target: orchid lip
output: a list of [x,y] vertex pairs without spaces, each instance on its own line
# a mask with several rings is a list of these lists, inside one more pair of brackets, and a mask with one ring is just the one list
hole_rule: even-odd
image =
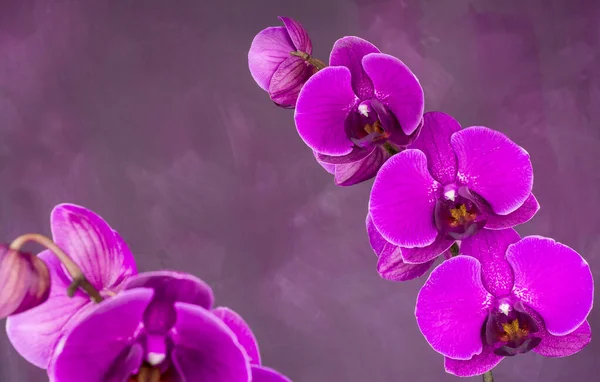
[[164,336],[148,334],[146,337],[146,348],[147,352],[146,359],[151,365],[155,366],[160,364],[167,358],[168,347]]
[[434,214],[436,227],[440,233],[451,239],[458,240],[462,240],[472,236],[485,226],[487,218],[483,208],[466,187],[457,185],[452,183],[444,186],[442,193],[442,197],[437,200]]
[[512,356],[529,352],[541,343],[541,338],[534,334],[540,330],[532,317],[528,314],[520,301],[513,302],[509,297],[499,298],[496,304],[490,311],[482,330],[485,343],[494,347],[494,354],[501,356]]
[[156,382],[167,381],[170,379],[165,379],[167,372],[170,372],[170,369],[165,372],[161,372],[160,368],[147,363],[143,363],[140,367],[137,373],[130,376],[127,382]]
[[351,112],[346,119],[345,126],[347,136],[355,146],[365,148],[375,145],[382,145],[386,143],[390,137],[392,124],[389,114],[381,103],[376,99],[371,99],[362,102]]
[[137,337],[136,343],[141,344],[145,354],[141,364],[134,374],[129,377],[129,381],[136,382],[148,382],[169,381],[165,377],[169,374],[175,372],[172,369],[171,353],[173,346],[171,339],[167,337],[145,333]]

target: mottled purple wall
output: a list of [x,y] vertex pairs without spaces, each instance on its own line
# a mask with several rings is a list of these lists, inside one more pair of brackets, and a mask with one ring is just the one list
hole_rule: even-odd
[[[29,230],[49,234],[49,211],[58,202],[73,202],[94,209],[122,234],[136,254],[141,271],[169,267],[194,273],[213,285],[218,303],[238,310],[256,331],[265,363],[288,374],[295,382],[372,382],[457,381],[444,373],[442,361],[420,335],[413,316],[415,296],[423,279],[398,285],[379,278],[363,226],[370,182],[350,188],[336,188],[295,132],[292,112],[275,108],[248,73],[246,54],[254,34],[265,27],[278,24],[277,14],[301,20],[312,36],[316,56],[325,60],[334,41],[345,35],[359,35],[405,61],[418,76],[426,91],[426,110],[441,110],[454,115],[463,125],[482,124],[503,132],[530,151],[535,171],[534,191],[543,207],[534,220],[518,228],[519,233],[549,235],[583,253],[596,273],[600,275],[600,3],[592,0],[380,1],[357,0],[85,1],[0,0],[0,236],[5,242]],[[495,372],[497,382],[593,381],[598,376],[599,342],[594,340],[584,351],[568,359],[548,359],[531,353],[504,361]],[[1,332],[0,337],[0,382],[45,381],[44,373],[19,358]],[[599,309],[589,316],[594,332],[600,330]]]

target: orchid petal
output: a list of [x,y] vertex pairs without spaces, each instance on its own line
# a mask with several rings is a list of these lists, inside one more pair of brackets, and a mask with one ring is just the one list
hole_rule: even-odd
[[467,256],[458,256],[445,261],[432,272],[419,293],[416,306],[415,314],[419,328],[427,341],[432,347],[436,351],[447,357],[463,360],[468,360],[473,356],[481,353],[482,349],[481,329],[487,315],[492,297],[484,288],[481,281],[481,264],[474,258]]
[[[320,158],[322,154],[320,154],[313,150],[313,154],[318,164],[330,174],[334,175],[335,173],[335,164],[331,164],[321,160]],[[332,158],[334,157],[330,156],[328,157]]]
[[295,111],[295,122],[299,135],[310,148],[320,153],[328,155],[346,155],[352,151],[353,144],[346,134],[345,123],[346,117],[358,100],[352,90],[350,72],[346,67],[328,67],[319,71],[308,80],[300,92]]
[[241,316],[232,310],[226,307],[218,307],[212,310],[213,314],[214,314],[223,321],[236,336],[239,342],[246,352],[252,364],[260,364],[260,354],[257,341],[248,324],[243,319]]
[[146,331],[153,334],[160,334],[165,335],[168,330],[175,324],[176,318],[176,314],[173,304],[176,302],[183,302],[200,306],[206,309],[211,309],[213,302],[213,298],[212,289],[204,282],[198,278],[189,274],[170,271],[154,271],[140,274],[128,280],[125,285],[125,289],[144,288],[150,288],[154,290],[154,297],[144,315],[144,322]]
[[481,263],[482,269],[482,282],[486,289],[493,295],[498,297],[510,293],[513,286],[514,278],[513,271],[510,265],[506,260],[505,256],[508,246],[520,240],[520,237],[514,229],[499,230],[495,231],[484,229],[472,236],[462,241],[460,249],[461,254],[476,258]]
[[388,243],[379,232],[375,226],[372,219],[370,213],[368,213],[366,219],[366,227],[371,247],[378,257],[384,249],[384,248]]
[[291,52],[296,50],[285,27],[270,27],[263,30],[256,35],[253,40],[248,55],[248,61],[250,73],[255,81],[263,90],[268,91],[271,79],[273,75],[282,62],[289,57]]
[[534,310],[528,306],[524,306],[525,310],[533,320],[538,329],[534,336],[541,338],[540,342],[532,351],[547,357],[565,357],[573,355],[577,353],[590,343],[591,339],[591,327],[587,320],[571,333],[561,336],[554,336],[547,331],[544,321],[540,315]]
[[142,316],[152,297],[153,293],[151,289],[140,288],[135,290],[126,291],[96,306],[96,309],[92,312],[60,340],[53,358],[49,367],[49,373],[54,380],[62,382],[97,381],[105,381],[108,374],[114,372],[115,362],[133,343],[135,333],[142,321]]
[[282,62],[274,73],[271,79],[268,90],[271,100],[279,106],[290,108],[295,106],[301,89],[310,76],[313,74],[313,68],[307,65],[305,61],[299,57],[291,56],[286,59]]
[[535,334],[543,339],[538,346],[533,349],[533,351],[547,357],[565,357],[573,355],[577,353],[587,346],[591,341],[591,327],[588,321],[584,321],[584,323],[567,335],[561,336],[555,336],[550,334],[544,330]]
[[[144,347],[139,343],[135,343],[129,348],[122,352],[113,362],[111,367],[106,373],[103,381],[108,382],[119,382],[130,381],[131,376],[137,374],[144,361]],[[59,381],[51,381],[55,382]]]
[[375,91],[375,97],[391,110],[399,122],[402,129],[406,135],[410,135],[417,129],[421,122],[423,116],[424,106],[424,95],[423,90],[417,78],[403,62],[392,56],[381,53],[372,53],[367,55],[362,59],[362,63],[364,70],[372,81]]
[[381,167],[391,156],[386,150],[381,147],[377,147],[370,152],[371,153],[358,161],[342,164],[335,164],[334,178],[335,184],[339,186],[349,186],[363,182],[373,178]]
[[238,342],[235,335],[222,321],[209,311],[199,306],[179,302],[174,304],[177,312],[177,321],[174,328],[172,337],[175,345],[172,354],[172,360],[175,367],[185,380],[190,381],[235,382],[248,382],[250,378],[250,364],[242,347]]
[[457,156],[458,164],[458,180],[472,191],[480,195],[488,202],[495,213],[501,215],[506,215],[513,212],[523,205],[531,193],[533,184],[533,170],[529,155],[526,151],[501,133],[483,126],[473,126],[454,133],[451,138],[451,144]]
[[433,243],[438,233],[433,220],[434,211],[436,200],[436,193],[440,186],[431,176],[427,169],[427,159],[421,151],[409,149],[392,156],[381,168],[375,179],[370,196],[369,211],[377,229],[386,240],[396,245],[404,247],[423,247]]
[[83,207],[71,204],[60,204],[55,207],[51,213],[51,225],[54,241],[62,249],[80,266],[87,279],[96,289],[101,290],[116,287],[126,279],[137,273],[135,261],[131,252],[119,234],[115,231],[97,214]]
[[504,358],[503,356],[498,356],[493,352],[494,348],[492,346],[484,345],[481,354],[474,355],[471,359],[465,360],[458,360],[445,357],[444,364],[446,372],[459,377],[471,377],[483,374],[491,370],[499,364]]
[[402,256],[405,262],[409,264],[420,264],[429,262],[434,260],[445,252],[454,244],[455,240],[445,238],[438,235],[433,243],[424,247],[402,248]]
[[308,54],[312,54],[312,44],[309,36],[307,32],[301,24],[297,21],[293,19],[287,17],[279,16],[278,18],[282,21],[293,44],[297,51],[303,52]]
[[72,298],[67,295],[67,289],[70,282],[64,272],[60,262],[51,251],[47,250],[40,253],[38,257],[47,264],[50,274],[51,287],[49,297],[43,304],[22,313],[8,317],[6,323],[6,329],[9,340],[18,353],[27,361],[40,368],[47,368],[51,355],[62,332],[67,325],[86,305],[91,304],[88,296],[81,292],[77,292]]
[[431,267],[435,261],[435,259],[419,264],[410,264],[405,262],[402,257],[402,252],[401,248],[388,243],[380,254],[377,266],[377,270],[381,277],[387,280],[394,281],[408,281],[419,277],[426,273]]
[[0,280],[2,280],[2,286],[0,289],[0,319],[29,310],[45,302],[49,298],[51,281],[50,278],[50,272],[43,260],[29,253],[23,252],[9,248],[8,246],[0,245]]
[[453,118],[445,113],[437,112],[429,112],[424,114],[423,119],[423,126],[419,135],[412,144],[410,148],[421,150],[426,155],[427,159],[428,168],[433,178],[442,184],[446,184],[454,182],[457,174],[457,162],[456,155],[450,143],[451,136],[456,132],[461,130],[460,124]]
[[362,100],[372,99],[374,90],[372,81],[363,69],[362,64],[363,57],[371,53],[380,53],[379,49],[369,42],[361,38],[353,36],[348,36],[337,40],[334,44],[330,56],[330,66],[343,66],[348,68],[351,73],[352,83],[352,87],[356,95]]
[[593,305],[594,285],[591,271],[589,265],[577,252],[565,245],[548,238],[537,236],[529,236],[508,247],[506,257],[513,269],[515,277],[513,293],[517,298],[540,314],[549,333],[557,336],[569,334],[583,324],[591,310]]
[[320,162],[324,163],[337,165],[340,164],[342,165],[360,161],[370,155],[377,147],[373,145],[365,148],[359,147],[354,147],[352,151],[349,154],[341,156],[333,156],[321,154],[317,154],[317,158]]
[[540,210],[540,206],[536,198],[532,193],[518,209],[507,215],[502,215],[490,214],[488,215],[485,227],[487,229],[504,229],[513,227],[525,223],[533,218],[533,216]]

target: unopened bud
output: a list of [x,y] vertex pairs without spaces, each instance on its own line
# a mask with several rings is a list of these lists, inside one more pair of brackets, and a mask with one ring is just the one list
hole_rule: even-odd
[[47,300],[50,290],[50,278],[49,271],[45,263],[40,259],[32,254],[9,248],[7,245],[0,245],[0,319],[29,310],[41,304]]

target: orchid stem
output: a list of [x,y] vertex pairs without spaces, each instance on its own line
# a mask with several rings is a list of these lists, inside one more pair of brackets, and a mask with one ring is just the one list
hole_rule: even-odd
[[307,53],[299,51],[291,51],[290,55],[302,58],[303,60],[307,62],[313,66],[318,70],[320,70],[326,67],[327,65],[323,62],[322,61],[315,58],[314,58]]
[[494,380],[493,375],[491,370],[483,374],[483,382],[494,382]]
[[[458,255],[460,250],[458,244],[455,242],[450,248],[451,256],[454,257]],[[491,377],[491,370],[490,372],[490,379]],[[488,381],[493,381],[493,379],[491,379]],[[485,381],[487,382],[487,380]]]
[[393,145],[388,142],[387,142],[383,144],[383,146],[387,152],[391,155],[395,155],[395,154],[399,153],[399,150],[394,147]]
[[86,278],[81,269],[64,251],[49,238],[40,234],[25,234],[17,238],[10,244],[10,248],[19,251],[23,245],[28,242],[34,242],[43,246],[52,252],[62,263],[72,278],[72,282],[67,289],[67,293],[69,297],[73,297],[77,289],[80,288],[86,292],[93,301],[97,303],[101,302],[103,298],[100,294]]

